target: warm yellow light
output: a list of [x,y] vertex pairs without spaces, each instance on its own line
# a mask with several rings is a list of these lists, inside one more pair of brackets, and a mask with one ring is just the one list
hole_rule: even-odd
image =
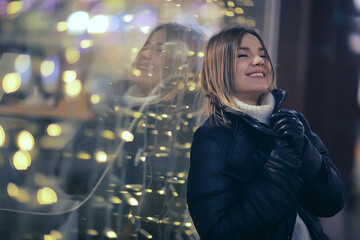
[[62,234],[58,231],[56,230],[51,230],[50,233],[51,236],[55,237],[56,240],[59,240],[63,238]]
[[0,126],[0,147],[4,146],[6,138],[6,135],[5,131],[1,125]]
[[134,139],[134,137],[132,133],[128,131],[124,130],[126,131],[122,131],[120,134],[120,138],[127,142],[132,142]]
[[57,25],[57,30],[58,32],[62,32],[67,30],[67,22],[60,21],[62,22],[58,22]]
[[13,183],[9,182],[7,186],[7,192],[10,197],[18,197],[19,195],[19,190],[17,186]]
[[21,78],[20,74],[16,73],[9,73],[5,75],[2,82],[2,86],[5,92],[6,93],[10,93],[15,92],[20,88],[21,82]]
[[227,4],[229,7],[235,7],[235,5],[233,1],[228,1]]
[[138,206],[138,202],[135,198],[131,197],[128,201],[128,203],[132,206]]
[[37,199],[39,203],[39,204],[43,205],[47,205],[52,204],[57,202],[57,196],[56,192],[52,189],[48,187],[41,188],[43,189],[38,190],[37,195]]
[[184,225],[187,227],[191,227],[192,225],[192,223],[190,222],[186,222]]
[[124,14],[123,21],[126,22],[131,22],[133,20],[134,16],[130,14],[126,14],[125,16]]
[[148,239],[152,239],[153,236],[143,229],[141,229],[138,231]]
[[158,192],[160,195],[164,195],[165,193],[165,191],[163,190],[158,190]]
[[93,229],[88,229],[87,232],[88,235],[94,236],[99,235],[98,231],[97,231]]
[[137,77],[141,76],[142,73],[141,72],[139,69],[133,69],[132,72],[133,75]]
[[122,202],[120,198],[115,196],[111,197],[111,202],[114,204],[121,204]]
[[35,143],[34,138],[31,133],[25,130],[22,130],[18,135],[17,140],[17,144],[19,148],[23,151],[29,151],[33,149]]
[[106,162],[107,160],[107,155],[106,153],[102,151],[98,151],[95,156],[96,161],[99,162]]
[[99,34],[107,32],[110,26],[110,19],[108,16],[104,15],[95,15],[97,16],[93,16],[90,20],[87,29],[88,33]]
[[56,240],[56,238],[54,236],[50,235],[44,235],[44,240]]
[[29,153],[27,152],[22,151],[18,151],[14,154],[13,159],[13,163],[14,167],[18,170],[26,170],[31,164],[31,157]]
[[255,20],[251,19],[250,19],[246,20],[246,22],[247,26],[251,27],[255,27],[256,23]]
[[148,34],[150,31],[150,26],[143,26],[141,28],[140,26],[140,30],[145,34]]
[[204,57],[204,52],[199,52],[198,55],[198,57]]
[[85,49],[91,47],[93,44],[93,40],[82,40],[80,43],[81,48]]
[[177,226],[181,225],[181,223],[177,221],[176,220],[173,224]]
[[50,60],[44,60],[41,65],[40,68],[41,73],[44,77],[48,77],[49,76],[53,73],[55,69],[55,65],[54,61]]
[[77,76],[77,75],[76,71],[68,70],[66,71],[64,71],[63,76],[63,81],[67,83],[69,83],[75,80]]
[[225,15],[229,17],[233,17],[235,15],[234,12],[230,11],[227,11],[226,9],[225,14]]
[[14,14],[20,12],[23,7],[23,1],[11,1],[13,2],[9,2],[7,8],[7,14],[9,15]]
[[22,203],[26,203],[30,202],[30,196],[28,192],[24,189],[21,189],[20,187],[19,192],[19,196],[17,198],[18,201]]
[[238,14],[244,14],[244,12],[242,8],[238,7],[235,8],[235,13]]
[[81,91],[82,87],[82,84],[80,80],[77,79],[75,80],[65,84],[65,92],[68,96],[73,97],[75,97],[79,95]]
[[98,104],[100,101],[101,100],[100,95],[96,94],[93,94],[90,99],[90,101],[94,104]]
[[187,55],[190,56],[192,56],[196,53],[193,51],[188,51]]
[[77,154],[77,158],[84,160],[88,160],[91,159],[91,155],[85,152],[80,152]]
[[24,73],[27,69],[28,70],[31,64],[31,59],[29,55],[21,54],[16,58],[15,63],[15,67],[16,71],[20,73]]
[[244,6],[251,7],[253,7],[254,6],[254,2],[251,0],[245,0],[244,2]]
[[55,123],[51,124],[49,124],[47,128],[47,132],[49,136],[58,136],[60,135],[62,130],[60,125]]
[[117,234],[113,231],[107,231],[106,234],[107,237],[110,238],[117,238]]
[[113,132],[110,130],[104,130],[102,133],[102,137],[103,137],[110,140],[114,140],[116,136],[115,136],[114,132]]
[[76,63],[80,58],[80,51],[77,49],[72,47],[68,47],[65,51],[65,57],[68,63],[71,64]]

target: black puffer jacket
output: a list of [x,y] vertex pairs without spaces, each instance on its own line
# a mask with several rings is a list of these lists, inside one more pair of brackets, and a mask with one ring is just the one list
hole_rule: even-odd
[[[341,176],[329,158],[327,150],[318,136],[310,130],[309,124],[301,113],[293,111],[299,118],[305,127],[305,146],[299,173],[295,174],[289,169],[284,168],[275,174],[269,174],[266,168],[266,164],[277,137],[275,132],[266,125],[246,114],[239,112],[225,112],[231,127],[220,127],[210,124],[211,117],[196,131],[193,140],[191,152],[191,165],[188,178],[188,204],[190,213],[198,232],[202,239],[242,239],[291,239],[293,233],[297,212],[305,222],[313,240],[320,239],[328,239],[321,226],[318,217],[331,217],[342,209],[344,202],[344,188]],[[276,101],[274,111],[279,111],[285,101],[287,94],[284,90],[272,90]]]

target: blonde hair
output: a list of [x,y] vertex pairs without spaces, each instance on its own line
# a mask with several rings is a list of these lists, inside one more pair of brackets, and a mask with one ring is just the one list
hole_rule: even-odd
[[239,111],[232,99],[233,93],[235,74],[237,55],[240,46],[244,35],[247,34],[251,34],[258,38],[264,50],[266,56],[266,60],[270,64],[272,77],[271,81],[270,90],[274,89],[276,86],[275,72],[267,50],[261,37],[255,29],[239,26],[234,26],[223,30],[211,37],[206,48],[203,65],[201,73],[201,81],[200,79],[201,88],[208,100],[207,105],[207,114],[212,115],[219,112],[223,119],[225,118],[223,112],[224,107],[230,108],[232,110]]

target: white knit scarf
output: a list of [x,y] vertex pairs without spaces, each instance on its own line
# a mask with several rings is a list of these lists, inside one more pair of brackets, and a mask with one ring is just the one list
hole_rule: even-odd
[[233,97],[233,100],[236,106],[245,113],[249,115],[263,123],[268,124],[269,124],[270,115],[272,114],[275,105],[275,101],[274,96],[270,93],[268,93],[262,101],[261,105],[253,105],[247,104],[235,97]]

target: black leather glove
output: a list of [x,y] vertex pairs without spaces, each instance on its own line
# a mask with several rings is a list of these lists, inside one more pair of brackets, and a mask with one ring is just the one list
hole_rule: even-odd
[[303,152],[304,142],[304,127],[303,125],[296,115],[289,111],[280,110],[272,115],[270,121],[270,125],[274,131],[278,134],[281,139],[286,139],[294,150],[297,155],[301,156]]
[[275,144],[275,147],[271,152],[270,156],[269,161],[271,161],[281,164],[287,168],[294,170],[296,173],[299,168],[301,164],[301,161],[298,155],[295,154],[293,149],[286,140],[280,139],[278,139]]

